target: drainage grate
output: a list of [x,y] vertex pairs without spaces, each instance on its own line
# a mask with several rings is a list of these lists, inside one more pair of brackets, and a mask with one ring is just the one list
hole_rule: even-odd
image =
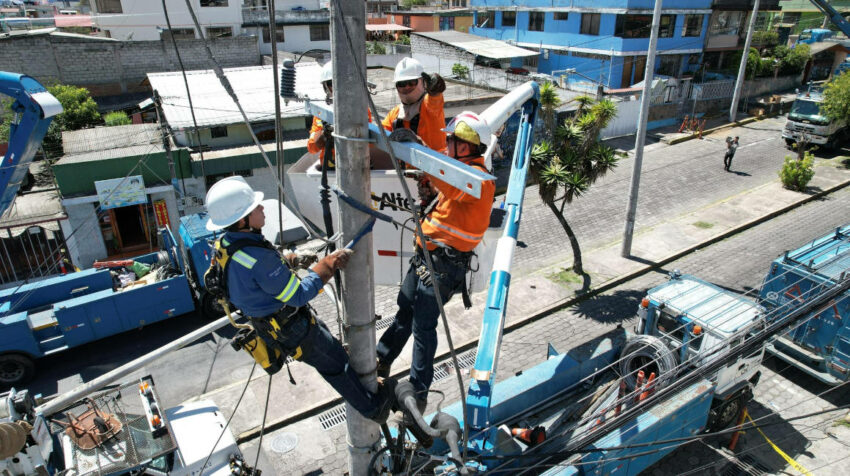
[[341,404],[323,413],[318,417],[323,430],[328,430],[345,422],[346,420],[346,415],[345,404]]
[[[435,366],[434,377],[433,376],[434,382],[444,379],[452,375],[454,372],[451,359],[448,359]],[[458,355],[458,364],[461,369],[472,367],[474,364],[477,353],[477,349],[473,349]]]
[[770,473],[770,470],[760,461],[751,455],[747,454],[742,454],[735,460],[731,461],[722,468],[719,473],[722,476],[762,476]]
[[389,317],[387,318],[381,319],[376,322],[376,330],[382,330],[388,328],[392,323],[394,319],[394,317]]

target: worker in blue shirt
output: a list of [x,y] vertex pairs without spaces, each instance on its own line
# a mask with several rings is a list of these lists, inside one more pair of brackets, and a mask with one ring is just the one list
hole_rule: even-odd
[[371,393],[361,383],[357,374],[349,364],[349,358],[339,340],[332,336],[325,324],[315,318],[308,304],[331,278],[335,270],[344,268],[353,252],[349,249],[339,250],[323,258],[312,266],[306,276],[300,277],[292,270],[302,260],[293,253],[283,257],[263,237],[261,233],[265,220],[262,204],[263,193],[254,191],[241,176],[234,176],[220,180],[209,189],[206,198],[209,220],[206,226],[211,231],[224,229],[225,233],[220,239],[220,246],[236,251],[228,254],[232,262],[227,267],[226,283],[230,301],[248,317],[258,332],[262,332],[273,319],[280,328],[276,342],[294,358],[310,365],[357,411],[380,424],[386,421],[392,402],[391,381],[387,380],[380,385],[378,394]]

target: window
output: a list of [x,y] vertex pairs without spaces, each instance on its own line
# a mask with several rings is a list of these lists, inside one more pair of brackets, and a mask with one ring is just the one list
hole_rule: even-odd
[[206,31],[207,38],[216,38],[233,37],[233,31],[232,27],[208,27]]
[[528,56],[523,58],[523,62],[522,63],[523,67],[527,67],[536,68],[538,67],[538,64],[539,56]]
[[660,60],[660,65],[656,74],[669,76],[673,77],[677,77],[679,72],[681,61],[681,55],[661,55]]
[[[276,42],[280,43],[284,42],[284,30],[282,26],[278,26],[275,28],[276,34]],[[271,43],[270,35],[270,31],[269,27],[265,26],[262,29],[262,39],[263,43]]]
[[674,36],[675,19],[675,15],[661,15],[658,34],[660,38],[670,38]]
[[96,5],[97,13],[123,13],[123,11],[120,0],[96,0]]
[[228,0],[200,0],[200,6],[203,7],[227,7],[228,5]]
[[227,126],[218,126],[216,127],[212,127],[210,128],[211,136],[213,139],[227,137],[228,135],[228,131]]
[[580,34],[599,35],[600,13],[583,13],[581,16],[581,21]]
[[532,11],[533,12],[529,12],[529,20],[528,27],[529,31],[544,31],[544,19],[545,13]]
[[205,180],[207,188],[208,189],[214,184],[218,181],[224,178],[232,176],[237,175],[244,177],[249,177],[253,176],[253,169],[245,169],[243,170],[238,170],[233,172],[209,175],[205,175]]
[[627,14],[623,15],[617,15],[615,30],[615,36],[623,38],[649,38],[651,29],[651,25],[652,15],[644,15]]
[[516,12],[502,11],[502,27],[516,27]]
[[486,12],[478,12],[477,17],[478,20],[477,27],[482,28],[494,28],[495,18],[495,11],[488,11]]
[[161,39],[165,40],[169,38],[169,35],[172,35],[174,39],[195,39],[195,33],[194,29],[190,28],[175,28],[170,30],[164,29],[161,33]]
[[709,30],[709,35],[735,35],[739,34],[739,30],[743,20],[745,12],[737,11],[716,11],[712,18]]
[[569,16],[569,12],[555,12],[554,15],[554,20],[559,21],[564,21],[568,20]]
[[402,25],[406,27],[410,27],[411,23],[411,20],[410,15],[403,15],[402,18]]
[[329,30],[329,25],[310,25],[310,41],[327,41],[330,39]]
[[685,15],[685,19],[683,27],[682,36],[685,37],[696,37],[700,36],[702,28],[703,20],[703,15],[699,14],[693,15]]

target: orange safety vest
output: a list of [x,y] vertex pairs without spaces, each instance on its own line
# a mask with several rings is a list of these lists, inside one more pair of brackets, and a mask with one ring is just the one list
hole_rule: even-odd
[[389,131],[393,131],[398,127],[408,128],[421,137],[425,145],[434,151],[442,151],[446,149],[446,133],[441,130],[445,127],[444,102],[443,93],[434,95],[426,94],[422,101],[418,117],[411,121],[398,120],[400,105],[395,106],[382,121],[384,128]]
[[[316,142],[317,135],[314,134],[318,132],[319,136],[323,131],[322,121],[318,117],[314,117],[309,133],[307,145],[308,153],[317,154],[321,163],[324,159],[324,147],[320,147]],[[371,122],[371,111],[367,111],[369,122]],[[334,165],[332,160],[331,167],[335,166]]]
[[[428,176],[439,192],[436,207],[422,222],[423,233],[432,241],[440,242],[462,252],[471,252],[482,239],[489,225],[491,209],[495,194],[495,182],[491,180],[482,183],[480,198],[476,198],[436,178]],[[483,156],[465,162],[487,173]],[[428,249],[433,251],[438,245],[428,242]],[[417,246],[421,245],[417,237]]]

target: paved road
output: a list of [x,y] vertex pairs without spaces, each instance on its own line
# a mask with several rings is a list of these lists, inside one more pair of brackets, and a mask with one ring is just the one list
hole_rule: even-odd
[[[746,292],[759,286],[771,260],[786,250],[795,248],[848,222],[850,205],[850,190],[845,189],[823,200],[814,202],[759,226],[687,256],[658,271],[639,278],[599,296],[520,328],[504,336],[499,367],[499,381],[545,360],[549,343],[564,352],[592,339],[618,331],[618,326],[629,329],[634,327],[636,309],[646,290],[665,281],[667,273],[674,269],[699,276],[731,289]],[[846,458],[850,458],[846,443],[850,430],[833,424],[844,413],[836,413],[785,423],[786,418],[850,403],[850,392],[831,392],[822,397],[815,397],[829,388],[770,357],[763,367],[763,375],[749,410],[753,418],[768,417],[767,422],[778,423],[765,428],[763,432],[782,450],[819,476],[845,474]],[[293,471],[297,474],[339,474],[346,470],[345,424],[324,430],[319,427],[317,416],[267,435],[260,466],[274,473]],[[785,464],[757,432],[751,431],[742,437],[738,447],[739,458],[757,469],[747,472],[727,461],[715,448],[727,442],[727,438],[711,438],[682,447],[645,472],[654,475],[690,474],[705,475],[725,474],[776,474],[784,471]],[[274,451],[275,443],[287,433],[322,442],[318,447],[281,454]],[[459,394],[454,376],[435,382],[434,389],[445,393],[447,401],[456,401]],[[254,442],[242,448],[252,458],[256,451]],[[299,451],[306,451],[311,457],[307,460],[299,460]],[[837,438],[830,435],[842,431]]]

